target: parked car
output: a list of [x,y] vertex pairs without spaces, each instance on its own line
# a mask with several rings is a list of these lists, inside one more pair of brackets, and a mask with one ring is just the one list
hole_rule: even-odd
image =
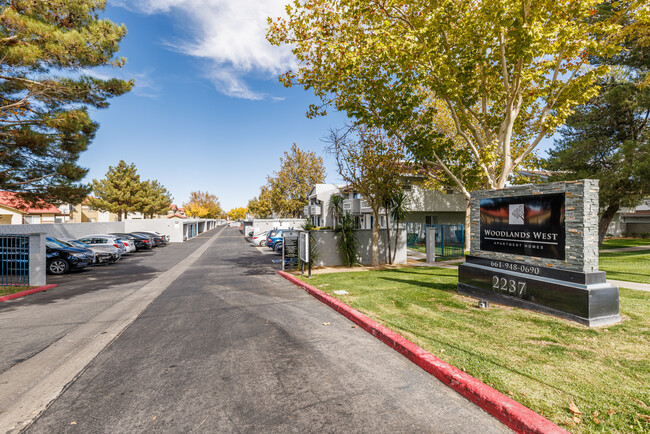
[[250,242],[254,245],[263,247],[267,245],[267,238],[268,232],[263,232],[253,236]]
[[131,240],[135,246],[136,250],[150,250],[154,247],[154,243],[151,237],[129,233],[111,233],[108,235],[113,235],[119,237],[120,239],[124,239]]
[[92,250],[95,254],[95,264],[110,264],[114,263],[120,259],[122,255],[119,251],[119,249],[111,245],[97,245],[91,246],[80,241],[72,239],[55,239],[58,241],[71,247]]
[[275,253],[280,254],[282,253],[283,243],[283,241],[281,240],[275,243],[273,248]]
[[169,242],[169,235],[164,235],[157,232],[141,231],[136,231],[135,234],[139,234],[146,235],[154,239],[154,242],[158,245],[164,246],[168,244]]
[[271,249],[273,249],[275,245],[278,241],[282,241],[282,234],[290,229],[278,229],[270,231],[267,237],[267,246]]
[[95,254],[90,250],[67,246],[51,237],[46,237],[46,271],[51,274],[64,274],[74,269],[81,269],[93,264],[95,259]]
[[123,237],[117,236],[117,239],[125,245],[126,249],[126,253],[131,253],[136,251],[135,243],[131,240]]
[[93,235],[89,235],[78,239],[80,241],[91,246],[98,245],[112,245],[118,249],[122,255],[126,253],[126,247],[116,236],[112,235],[98,234]]
[[133,234],[147,236],[151,239],[153,240],[154,246],[154,247],[163,246],[167,244],[167,240],[163,236],[150,232],[137,231],[132,233],[135,233]]

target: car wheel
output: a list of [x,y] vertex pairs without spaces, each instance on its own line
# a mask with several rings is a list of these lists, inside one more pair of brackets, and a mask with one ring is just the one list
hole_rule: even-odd
[[69,270],[69,263],[65,260],[60,258],[56,258],[49,262],[47,269],[51,274],[59,275],[64,274]]
[[262,240],[260,243],[261,246],[264,247],[267,245],[267,241],[266,240]]

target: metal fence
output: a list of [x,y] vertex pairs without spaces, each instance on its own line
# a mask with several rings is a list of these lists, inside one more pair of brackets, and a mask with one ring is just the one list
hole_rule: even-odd
[[407,247],[425,252],[426,238],[426,229],[430,227],[435,229],[435,256],[441,258],[463,257],[465,248],[465,232],[463,224],[449,225],[430,225],[418,223],[407,223]]
[[29,235],[8,235],[4,234],[0,236],[0,286],[25,286],[29,285]]

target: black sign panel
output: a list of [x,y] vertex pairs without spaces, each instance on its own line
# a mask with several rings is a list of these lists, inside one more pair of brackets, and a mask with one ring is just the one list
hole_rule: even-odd
[[480,199],[480,250],[519,255],[531,256],[561,260],[565,259],[565,194],[542,195],[484,199]]
[[296,235],[283,235],[283,245],[282,247],[283,251],[284,267],[293,266],[298,264],[299,251],[298,247],[299,237]]

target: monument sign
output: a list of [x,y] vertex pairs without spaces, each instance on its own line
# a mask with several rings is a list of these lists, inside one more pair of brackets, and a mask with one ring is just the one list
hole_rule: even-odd
[[458,293],[496,302],[543,312],[569,319],[590,326],[604,325],[620,321],[618,297],[618,289],[606,283],[605,273],[598,270],[598,180],[581,180],[577,181],[519,186],[498,190],[473,192],[471,196],[471,239],[470,254],[459,268]]

